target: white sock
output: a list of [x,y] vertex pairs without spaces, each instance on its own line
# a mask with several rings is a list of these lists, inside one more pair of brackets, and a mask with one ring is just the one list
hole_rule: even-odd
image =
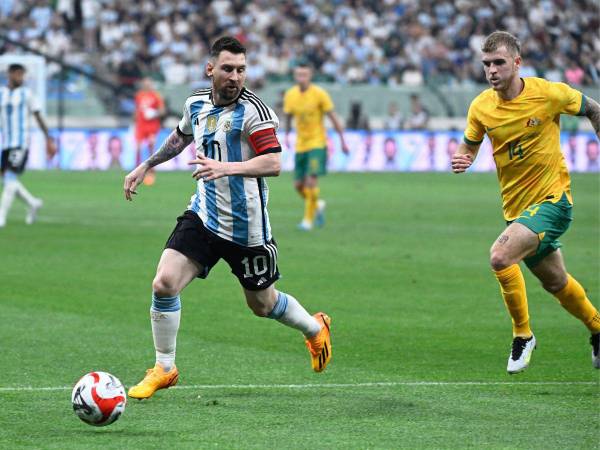
[[14,179],[9,181],[5,179],[1,198],[0,199],[0,224],[5,224],[7,216],[13,202],[17,190],[17,186]]
[[13,182],[16,184],[16,189],[17,194],[29,207],[33,207],[38,203],[38,199],[33,196],[24,186],[18,179]]
[[311,337],[317,334],[321,329],[321,324],[305,310],[303,306],[292,296],[281,292],[277,292],[277,302],[268,317],[276,320],[290,327],[300,330],[306,337]]
[[152,302],[152,306],[150,310],[153,337],[156,354],[156,362],[161,364],[167,372],[174,366],[176,350],[176,339],[180,323],[181,309],[180,296],[163,298],[159,298],[153,293]]

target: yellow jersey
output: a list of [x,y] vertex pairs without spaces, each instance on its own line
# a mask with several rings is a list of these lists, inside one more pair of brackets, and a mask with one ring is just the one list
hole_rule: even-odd
[[297,136],[296,139],[296,151],[300,153],[308,151],[317,148],[322,148],[326,147],[326,129],[324,123],[324,115],[334,109],[334,105],[328,93],[323,89],[311,83],[306,91],[302,92],[297,85],[287,90],[284,97],[284,112],[294,117]]
[[491,141],[502,196],[504,217],[508,221],[512,221],[531,205],[545,201],[558,202],[564,192],[571,204],[570,179],[565,160],[560,147],[560,114],[582,115],[585,107],[585,98],[582,93],[563,83],[551,82],[544,79],[531,77],[523,79],[524,87],[521,93],[512,100],[502,100],[492,88],[484,91],[475,98],[469,108],[464,138],[465,144],[476,145],[481,143],[486,133]]

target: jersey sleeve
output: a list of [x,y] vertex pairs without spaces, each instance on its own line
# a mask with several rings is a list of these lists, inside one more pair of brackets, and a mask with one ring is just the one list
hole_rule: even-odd
[[585,98],[581,92],[569,86],[568,84],[559,82],[549,82],[549,87],[548,91],[552,104],[554,110],[556,114],[583,115],[585,110]]
[[188,103],[186,102],[183,109],[183,114],[181,119],[177,127],[180,133],[187,136],[191,136],[193,133]]
[[276,136],[274,128],[267,128],[256,131],[249,136],[249,141],[250,145],[256,154],[259,155],[269,153],[276,153],[281,152],[281,146]]
[[256,103],[247,105],[244,126],[246,134],[249,136],[260,130],[270,128],[278,129],[279,123],[279,119],[272,109],[261,102],[254,102]]
[[257,155],[261,154],[277,152],[281,152],[281,146],[275,133],[279,125],[279,121],[273,110],[260,101],[255,101],[247,105],[245,117],[244,130],[248,138],[249,144]]
[[468,111],[467,120],[467,124],[465,130],[463,139],[466,144],[471,145],[479,145],[483,140],[485,132],[485,129],[482,123],[478,120],[476,111],[478,111],[472,102]]
[[40,112],[41,110],[41,105],[37,97],[33,92],[33,91],[29,90],[28,93],[28,108],[31,113]]
[[323,90],[321,92],[321,100],[320,102],[323,113],[327,113],[334,110],[334,104],[330,96],[327,91]]

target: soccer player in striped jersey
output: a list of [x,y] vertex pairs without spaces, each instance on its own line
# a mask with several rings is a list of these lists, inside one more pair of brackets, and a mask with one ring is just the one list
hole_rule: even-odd
[[46,150],[49,157],[53,156],[56,152],[55,144],[49,135],[47,126],[41,115],[39,103],[32,91],[27,87],[23,85],[26,71],[24,66],[20,64],[11,64],[8,68],[8,85],[0,88],[0,131],[1,135],[0,172],[2,176],[3,186],[2,195],[0,199],[0,227],[5,227],[8,213],[16,196],[25,202],[28,208],[26,219],[26,224],[31,224],[35,221],[38,210],[43,204],[42,200],[33,196],[20,181],[19,177],[24,171],[28,156],[30,121],[31,114],[35,117],[46,138]]
[[517,373],[526,369],[536,344],[536,339],[530,327],[525,283],[519,264],[522,260],[540,281],[545,290],[552,294],[569,313],[580,320],[591,333],[592,361],[594,368],[600,368],[600,314],[588,298],[584,289],[566,270],[558,239],[568,228],[572,219],[573,200],[570,188],[570,179],[560,145],[560,114],[587,116],[600,138],[600,104],[564,83],[550,82],[540,78],[519,78],[520,44],[516,37],[506,32],[494,32],[483,41],[482,60],[486,77],[491,87],[480,94],[470,105],[464,139],[451,161],[454,173],[462,173],[473,163],[485,133],[490,138],[502,193],[504,216],[507,226],[491,247],[490,262],[500,286],[501,293],[513,323],[513,340],[507,367],[508,373]]
[[330,318],[322,312],[311,316],[293,296],[275,289],[274,283],[280,276],[277,265],[278,252],[267,211],[268,189],[264,178],[279,175],[281,148],[275,133],[279,118],[255,94],[244,88],[246,73],[246,50],[236,38],[224,37],[213,43],[206,72],[212,81],[212,87],[195,92],[185,102],[182,120],[156,153],[126,176],[124,184],[125,197],[130,201],[149,169],[178,155],[193,141],[196,147],[198,157],[189,163],[197,166],[192,175],[198,183],[184,214],[180,216],[162,254],[152,286],[151,322],[156,354],[155,365],[139,384],[129,389],[129,397],[148,398],[157,390],[174,385],[179,377],[175,363],[176,338],[180,320],[180,293],[195,277],[206,278],[212,267],[222,258],[227,262],[242,286],[248,306],[258,316],[274,319],[303,333],[310,354],[313,369],[318,372],[324,369],[331,359]]
[[324,222],[325,201],[320,198],[320,190],[317,177],[326,175],[327,155],[327,137],[323,117],[328,116],[339,135],[343,152],[347,154],[349,150],[344,138],[342,125],[334,111],[334,105],[328,93],[322,88],[312,83],[312,68],[305,64],[299,64],[294,70],[294,77],[296,85],[287,90],[284,96],[284,111],[286,115],[286,145],[289,149],[288,138],[293,116],[296,130],[295,177],[295,188],[305,201],[304,216],[298,228],[307,232],[312,229],[314,225],[322,226]]

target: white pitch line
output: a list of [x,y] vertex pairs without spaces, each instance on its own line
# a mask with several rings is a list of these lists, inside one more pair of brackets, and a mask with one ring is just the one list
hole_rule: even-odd
[[[416,381],[412,382],[408,381],[404,382],[379,382],[345,383],[309,384],[208,384],[186,385],[176,386],[170,389],[184,390],[195,389],[307,389],[355,388],[386,387],[400,387],[405,386],[409,387],[428,386],[517,386],[521,385],[532,386],[570,386],[574,385],[587,386],[596,385],[600,386],[600,382],[588,381],[531,381],[515,382],[458,381],[454,382],[450,381]],[[23,386],[17,386],[13,387],[0,387],[0,392],[49,391],[61,391],[70,390],[73,388],[68,386],[45,387]]]

